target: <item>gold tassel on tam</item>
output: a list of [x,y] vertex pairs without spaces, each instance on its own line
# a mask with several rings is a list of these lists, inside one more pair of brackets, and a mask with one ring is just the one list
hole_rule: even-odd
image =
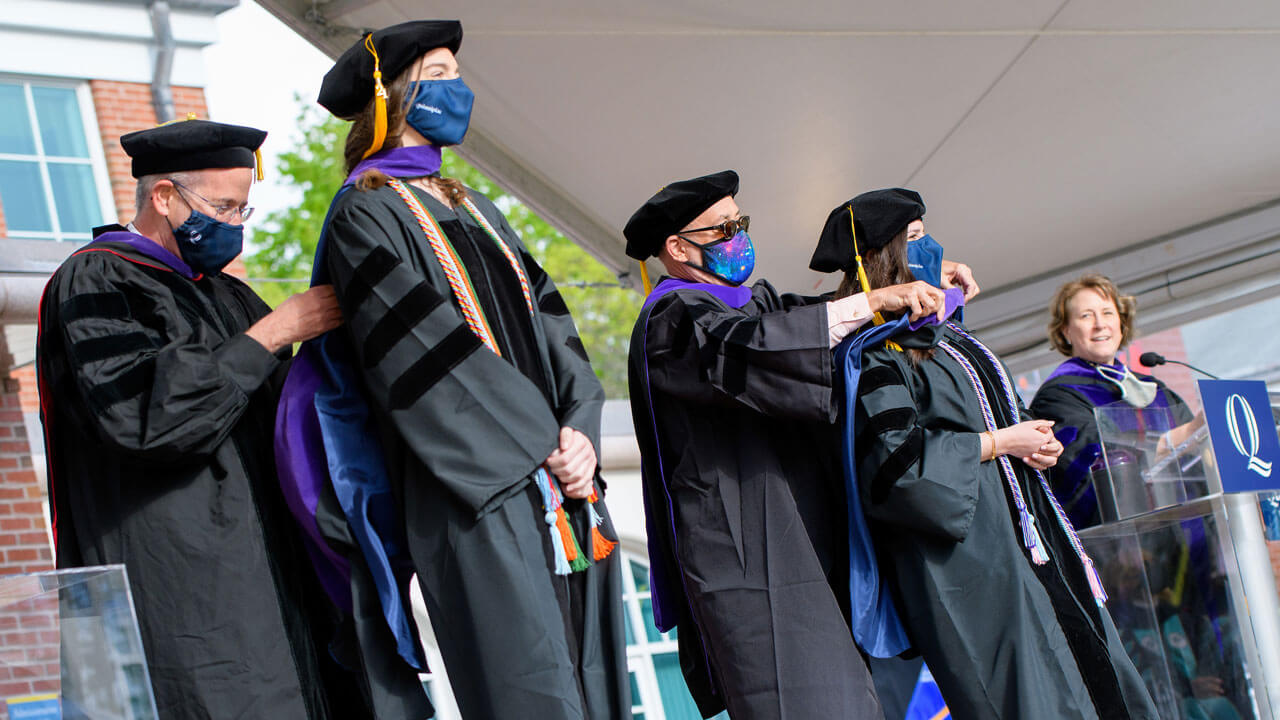
[[640,275],[644,292],[646,296],[652,291],[652,284],[647,269],[645,261],[640,261]]
[[380,69],[380,61],[372,40],[372,33],[365,36],[365,47],[372,55],[374,59],[374,68],[373,77],[375,88],[375,110],[374,137],[369,148],[365,152],[361,159],[366,158],[381,149],[385,140],[387,129],[387,102],[388,94],[382,80],[382,75]]
[[[856,228],[852,206],[848,206],[851,220],[851,229],[853,240],[857,270],[857,275],[861,288],[864,293],[869,293],[871,290],[869,279],[865,271],[858,246]],[[901,346],[892,340],[885,340],[885,346],[895,351],[902,352]],[[886,322],[879,312],[875,312],[873,319],[873,325],[880,325]]]

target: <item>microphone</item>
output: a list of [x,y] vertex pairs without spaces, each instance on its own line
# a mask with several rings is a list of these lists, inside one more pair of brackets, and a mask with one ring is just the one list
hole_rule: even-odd
[[1168,359],[1156,352],[1149,351],[1141,354],[1139,358],[1139,363],[1144,366],[1149,367],[1154,367],[1168,363],[1178,364],[1200,373],[1213,379],[1220,380],[1220,377],[1184,362],[1176,360]]

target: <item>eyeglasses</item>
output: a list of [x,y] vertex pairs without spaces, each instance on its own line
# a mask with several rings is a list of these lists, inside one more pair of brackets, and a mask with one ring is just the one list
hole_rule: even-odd
[[731,238],[739,232],[746,232],[749,226],[750,218],[744,215],[736,219],[731,219],[717,225],[685,230],[680,233],[692,233],[713,230],[719,230],[726,239]]
[[214,215],[215,219],[224,219],[229,220],[238,215],[242,224],[252,215],[254,208],[246,204],[237,206],[233,205],[215,205],[212,201],[173,179],[168,179],[174,186],[191,194],[198,198],[215,211]]

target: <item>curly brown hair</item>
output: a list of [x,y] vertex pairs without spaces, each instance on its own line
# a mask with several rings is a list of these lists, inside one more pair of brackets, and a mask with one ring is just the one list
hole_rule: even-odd
[[[417,72],[418,63],[414,63],[385,85],[388,95],[386,108],[387,133],[381,149],[389,149],[401,146],[407,110],[412,98],[408,96],[408,90]],[[351,172],[360,162],[373,141],[376,115],[376,97],[371,97],[362,110],[354,118],[344,146],[344,161],[347,173]],[[455,179],[438,177],[433,180],[444,189],[455,206],[468,196],[465,184]],[[373,190],[383,186],[390,178],[379,170],[368,170],[357,179],[355,186],[359,191]]]
[[1136,300],[1133,296],[1121,295],[1116,285],[1106,276],[1096,273],[1088,273],[1061,286],[1055,293],[1050,304],[1051,319],[1047,327],[1049,340],[1053,348],[1065,356],[1073,357],[1073,349],[1066,339],[1064,332],[1069,320],[1068,315],[1070,301],[1082,290],[1091,289],[1114,303],[1120,318],[1122,335],[1120,347],[1125,347],[1134,337],[1134,326],[1136,315]]

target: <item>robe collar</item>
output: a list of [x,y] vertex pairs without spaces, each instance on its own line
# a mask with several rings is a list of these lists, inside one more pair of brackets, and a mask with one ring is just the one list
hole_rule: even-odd
[[127,228],[118,225],[108,225],[94,228],[93,232],[94,238],[90,246],[102,243],[118,243],[126,245],[141,254],[166,266],[189,280],[196,280],[202,275],[196,272],[179,257],[150,238],[136,232],[136,228],[132,224]]
[[651,305],[663,296],[675,290],[688,289],[699,290],[709,293],[731,307],[740,308],[748,303],[752,297],[750,288],[743,286],[733,286],[704,283],[699,283],[671,277],[663,277],[645,299],[644,307]]

